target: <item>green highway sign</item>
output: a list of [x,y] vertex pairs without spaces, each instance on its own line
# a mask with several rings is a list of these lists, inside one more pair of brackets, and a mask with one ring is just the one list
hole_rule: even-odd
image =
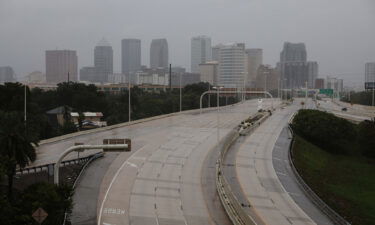
[[332,96],[333,94],[333,89],[319,89],[319,94],[323,94],[328,96]]

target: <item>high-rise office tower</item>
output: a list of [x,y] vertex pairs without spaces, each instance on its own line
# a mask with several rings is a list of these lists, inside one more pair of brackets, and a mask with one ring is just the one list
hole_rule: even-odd
[[219,50],[219,74],[218,81],[219,85],[222,85],[226,87],[235,88],[241,88],[245,86],[245,44],[241,43],[234,43],[232,44],[222,45]]
[[113,50],[109,43],[104,39],[102,39],[95,48],[94,51],[94,64],[97,74],[98,78],[97,82],[107,82],[108,80],[108,76],[109,74],[113,74]]
[[137,39],[123,39],[122,42],[122,73],[125,74],[134,73],[140,70],[141,68],[141,40]]
[[68,50],[47,50],[45,54],[46,58],[46,79],[47,83],[58,83],[70,81],[77,81],[78,79],[77,71],[78,65],[78,59],[76,51]]
[[166,70],[168,69],[168,65],[169,61],[168,56],[168,44],[166,39],[153,39],[151,43],[150,50],[150,68],[163,68]]
[[263,64],[263,50],[261,49],[247,49],[245,50],[246,56],[246,62],[247,70],[246,85],[250,87],[252,87],[254,86],[257,75],[257,71],[259,67],[259,66]]
[[318,75],[318,64],[319,63],[310,61],[308,62],[307,63],[307,76],[308,88],[314,88],[315,84],[315,80],[317,79]]
[[106,72],[110,74],[113,73],[113,50],[110,44],[104,39],[102,39],[97,45],[94,50],[94,66],[98,68],[101,68]]
[[278,65],[281,75],[281,87],[290,89],[291,88],[304,88],[306,85],[306,81],[309,88],[314,88],[314,81],[318,75],[318,62],[307,62],[307,55],[306,48],[304,43],[292,43],[286,42],[280,55],[280,62]]
[[15,81],[14,72],[12,68],[13,67],[5,66],[4,67],[0,67],[0,83],[13,82]]
[[375,62],[365,63],[365,89],[374,89],[375,87]]
[[199,64],[204,63],[211,60],[212,56],[211,43],[211,38],[206,36],[199,36],[191,38],[191,72],[194,73],[199,73]]
[[280,61],[281,63],[290,62],[306,62],[307,58],[307,54],[305,44],[303,43],[293,43],[286,42],[284,45],[282,52],[280,54]]
[[217,44],[219,45],[212,46],[212,61],[217,61],[218,63],[219,59],[219,52],[221,47],[223,47],[223,45],[221,44]]

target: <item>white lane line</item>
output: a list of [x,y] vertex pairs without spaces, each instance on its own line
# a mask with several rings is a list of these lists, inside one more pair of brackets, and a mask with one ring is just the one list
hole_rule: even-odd
[[[99,225],[101,224],[102,210],[103,212],[104,203],[105,203],[109,192],[114,182],[117,178],[120,172],[123,168],[125,165],[129,163],[128,161],[135,157],[136,153],[143,149],[145,146],[140,149],[139,149],[124,162],[123,163],[119,169],[117,170],[115,175],[112,179],[108,188],[105,194],[102,202],[101,205],[99,213],[98,221],[97,225]],[[105,224],[104,222],[103,224]]]

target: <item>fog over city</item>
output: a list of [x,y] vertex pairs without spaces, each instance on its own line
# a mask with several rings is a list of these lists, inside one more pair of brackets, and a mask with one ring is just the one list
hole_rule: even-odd
[[45,71],[45,50],[62,49],[77,50],[79,67],[93,65],[93,52],[95,46],[104,36],[112,46],[114,51],[114,72],[121,72],[121,38],[137,38],[142,40],[142,65],[148,65],[150,43],[153,38],[167,38],[169,46],[169,57],[171,65],[190,68],[190,37],[198,35],[209,35],[212,39],[212,44],[235,42],[244,42],[247,48],[264,48],[264,63],[274,65],[278,62],[284,42],[305,42],[309,59],[319,63],[319,77],[336,76],[345,79],[345,86],[364,82],[364,63],[375,60],[375,0],[200,0],[66,0],[62,1],[42,0],[0,0],[0,66],[12,66],[19,79],[35,70]]

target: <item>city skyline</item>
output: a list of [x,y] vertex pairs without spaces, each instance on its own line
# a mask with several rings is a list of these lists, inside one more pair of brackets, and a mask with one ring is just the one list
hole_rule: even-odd
[[[206,35],[212,37],[212,44],[235,42],[245,43],[248,48],[264,48],[264,64],[275,65],[278,61],[281,46],[285,41],[296,42],[303,42],[308,46],[309,58],[319,62],[321,75],[338,76],[347,80],[353,79],[358,83],[363,82],[364,63],[374,61],[375,55],[375,35],[370,22],[375,20],[375,3],[369,0],[353,1],[302,1],[288,0],[283,3],[273,0],[266,2],[257,0],[250,2],[238,1],[234,4],[223,1],[217,2],[210,0],[177,3],[169,0],[161,0],[158,4],[174,8],[170,16],[177,16],[184,9],[183,13],[193,9],[198,12],[186,18],[180,18],[178,23],[166,18],[159,17],[151,9],[156,7],[157,3],[150,3],[145,7],[145,1],[131,2],[135,9],[128,7],[129,2],[111,2],[91,1],[88,6],[85,1],[71,5],[72,1],[64,1],[56,5],[44,0],[36,0],[31,3],[5,0],[0,3],[0,27],[8,30],[2,34],[0,60],[2,66],[10,65],[19,79],[36,70],[44,70],[43,52],[47,49],[76,49],[79,59],[79,67],[92,64],[93,47],[104,35],[114,48],[114,71],[121,72],[121,39],[129,37],[142,39],[142,62],[149,62],[149,47],[152,39],[161,35],[168,39],[171,64],[190,68],[190,38],[199,35]],[[138,22],[137,10],[142,10],[148,17]],[[203,19],[211,7],[210,20]],[[220,18],[224,12],[232,15],[225,18]],[[61,9],[69,12],[69,18],[66,22],[66,15]],[[355,18],[348,19],[347,14],[356,14]],[[151,21],[162,25],[153,28]],[[28,39],[16,38],[26,34]],[[91,13],[82,14],[82,8]],[[52,21],[47,19],[52,15],[56,18]],[[40,35],[48,32],[52,35]],[[32,24],[40,24],[37,28]]]

